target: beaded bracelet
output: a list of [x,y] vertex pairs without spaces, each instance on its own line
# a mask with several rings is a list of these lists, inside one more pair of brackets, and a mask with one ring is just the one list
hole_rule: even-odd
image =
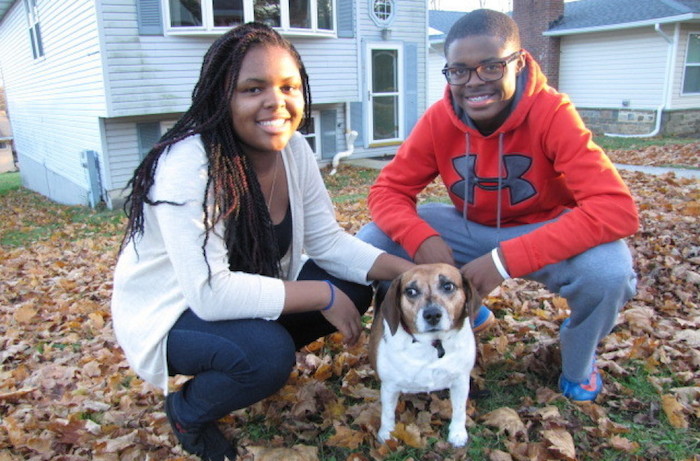
[[331,295],[329,303],[321,310],[324,311],[328,310],[333,306],[335,299],[335,289],[332,283],[328,280],[322,280],[327,283],[330,289]]

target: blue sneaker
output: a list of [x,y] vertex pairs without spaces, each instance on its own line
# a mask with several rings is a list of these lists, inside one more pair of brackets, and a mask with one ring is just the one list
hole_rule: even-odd
[[485,306],[481,305],[478,312],[471,330],[475,333],[479,333],[485,330],[491,326],[496,321],[495,316],[492,311]]
[[595,357],[592,366],[592,370],[587,381],[580,383],[575,383],[570,381],[561,374],[559,381],[559,386],[560,390],[565,397],[577,402],[594,401],[603,388],[603,382],[595,363]]

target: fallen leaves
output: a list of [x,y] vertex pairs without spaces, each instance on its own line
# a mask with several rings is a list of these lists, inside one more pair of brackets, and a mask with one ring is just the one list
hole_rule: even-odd
[[[607,381],[600,404],[567,405],[555,388],[559,372],[558,327],[568,315],[567,302],[536,284],[510,280],[485,301],[500,319],[493,330],[479,338],[479,362],[473,373],[474,389],[525,387],[530,391],[518,404],[486,409],[490,400],[470,400],[468,410],[469,438],[486,448],[453,450],[444,439],[451,412],[447,392],[403,396],[398,404],[395,439],[384,445],[376,441],[379,418],[378,384],[366,358],[367,331],[355,347],[346,349],[338,335],[330,335],[297,353],[297,366],[285,387],[272,397],[224,418],[220,424],[227,435],[238,440],[241,460],[321,460],[370,461],[389,457],[430,461],[448,459],[530,460],[603,458],[604,450],[615,450],[623,459],[672,459],[664,446],[653,447],[648,456],[641,453],[642,446],[629,435],[631,424],[653,429],[663,420],[696,438],[700,411],[700,314],[698,307],[700,263],[699,182],[668,175],[657,177],[621,171],[638,202],[642,229],[629,240],[639,277],[638,294],[625,308],[615,329],[600,346],[599,365]],[[162,395],[133,374],[116,343],[111,327],[109,304],[120,222],[103,221],[106,231],[98,232],[74,221],[70,210],[23,193],[0,198],[13,217],[0,223],[0,235],[42,227],[48,234],[28,246],[0,246],[0,460],[192,460],[175,442],[162,409]],[[341,164],[338,175],[327,178],[337,197],[365,197],[369,183],[350,167]],[[354,234],[369,218],[364,200],[349,199],[336,202],[339,222]],[[636,375],[642,366],[659,399],[650,405],[623,383]],[[485,382],[486,371],[501,366],[509,371],[498,382]],[[687,162],[697,162],[697,146],[679,148]],[[433,183],[423,199],[441,197],[443,187]],[[174,378],[175,387],[187,378]]]

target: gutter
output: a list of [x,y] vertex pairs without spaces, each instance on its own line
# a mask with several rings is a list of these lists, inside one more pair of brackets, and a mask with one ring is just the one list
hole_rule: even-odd
[[662,19],[655,19],[631,22],[627,23],[619,23],[596,26],[554,30],[549,30],[542,33],[545,36],[561,36],[619,30],[651,26],[656,26],[660,24],[664,24],[684,22],[700,19],[700,14],[694,13],[688,13],[680,15],[666,17]]
[[[603,134],[608,137],[631,138],[650,138],[658,135],[661,129],[661,118],[666,105],[666,95],[663,96],[662,103],[657,107],[656,114],[655,127],[651,132],[644,134],[627,134],[605,133]],[[661,24],[657,22],[654,26],[654,30],[667,42],[668,46],[664,88],[668,91],[670,83],[672,61],[673,57],[674,40],[665,33],[661,28]]]

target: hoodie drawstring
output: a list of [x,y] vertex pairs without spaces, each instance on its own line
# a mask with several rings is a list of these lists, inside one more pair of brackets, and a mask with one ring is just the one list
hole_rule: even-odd
[[[496,214],[496,246],[500,241],[500,233],[502,217],[502,204],[503,168],[503,155],[504,133],[500,131],[498,142],[498,180]],[[468,220],[468,205],[470,185],[469,182],[470,176],[469,172],[465,172],[464,183],[464,193],[462,213],[466,232],[468,237],[471,237]],[[465,139],[467,166],[469,166],[470,144],[470,134],[466,131]]]

